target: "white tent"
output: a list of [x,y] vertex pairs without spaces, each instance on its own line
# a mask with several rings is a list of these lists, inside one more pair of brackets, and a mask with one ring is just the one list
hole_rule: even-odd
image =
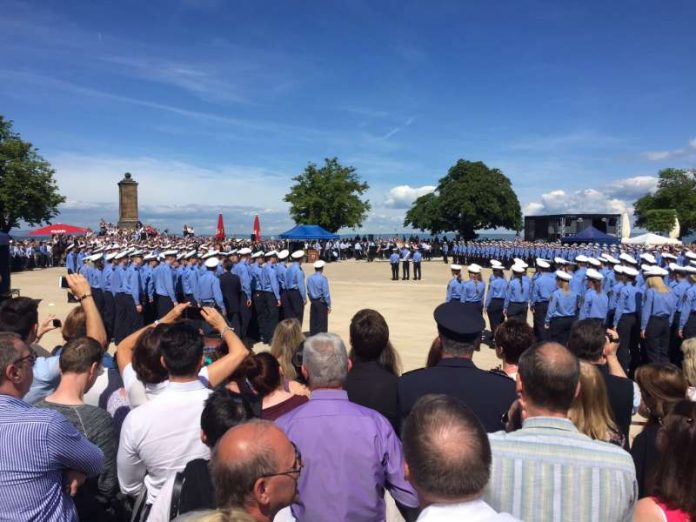
[[652,233],[648,233],[621,241],[625,244],[640,245],[680,245],[683,243],[676,239],[665,237]]

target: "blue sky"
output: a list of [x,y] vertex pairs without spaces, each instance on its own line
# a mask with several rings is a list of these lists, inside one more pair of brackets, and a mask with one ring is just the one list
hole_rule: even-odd
[[374,207],[363,230],[382,233],[401,231],[404,211],[416,196],[428,192],[457,159],[480,160],[503,171],[511,180],[526,213],[629,210],[634,199],[655,187],[657,170],[668,166],[693,168],[696,161],[695,1],[515,1],[505,2],[443,1],[229,1],[217,0],[125,1],[0,1],[0,111],[54,165],[59,186],[68,199],[59,220],[89,226],[117,217],[116,182],[129,170],[140,184],[141,213],[146,221],[178,231],[183,223],[192,223],[201,232],[213,232],[218,211],[224,211],[227,231],[249,233],[254,213],[260,213],[263,232],[277,233],[292,225],[283,198],[293,178],[308,164],[332,156],[354,166],[371,187],[369,197]]

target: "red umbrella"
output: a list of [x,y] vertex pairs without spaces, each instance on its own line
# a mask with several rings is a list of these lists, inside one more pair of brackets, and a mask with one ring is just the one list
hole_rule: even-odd
[[259,219],[258,215],[256,215],[254,221],[253,228],[253,232],[255,236],[255,240],[257,241],[261,241],[261,232]]
[[221,241],[225,239],[225,232],[224,228],[223,215],[219,214],[218,218],[217,227],[217,232],[215,238],[216,240]]
[[56,223],[30,232],[30,236],[38,236],[58,234],[86,234],[90,229],[70,225],[66,224]]

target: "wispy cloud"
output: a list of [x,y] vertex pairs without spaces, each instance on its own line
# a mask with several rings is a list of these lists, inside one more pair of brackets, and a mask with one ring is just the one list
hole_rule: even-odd
[[613,147],[623,143],[623,139],[618,137],[590,130],[580,130],[562,134],[564,133],[542,136],[533,136],[522,138],[514,142],[510,146],[511,149],[520,151],[539,152],[552,152],[580,147],[587,148],[600,148]]
[[653,161],[659,161],[669,159],[680,159],[690,157],[696,157],[696,137],[690,141],[686,147],[671,150],[653,151],[643,153],[642,156],[647,159]]
[[416,117],[410,117],[401,125],[393,128],[386,133],[382,138],[383,140],[387,140],[411,125],[414,121]]

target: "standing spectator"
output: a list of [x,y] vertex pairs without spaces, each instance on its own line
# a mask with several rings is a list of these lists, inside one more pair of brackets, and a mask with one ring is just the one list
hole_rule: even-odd
[[636,469],[640,498],[646,496],[648,491],[647,487],[650,475],[660,459],[656,444],[658,431],[665,417],[677,403],[686,397],[687,383],[680,369],[670,363],[664,364],[653,363],[639,367],[636,371],[636,380],[641,390],[642,400],[639,412],[643,417],[647,418],[647,422],[642,432],[635,437],[631,450]]
[[309,395],[308,389],[304,385],[305,382],[300,370],[301,366],[302,348],[305,338],[302,332],[300,322],[296,318],[291,319],[285,319],[279,322],[274,332],[271,344],[270,352],[279,362],[283,376],[283,387],[295,394]]
[[518,370],[518,360],[522,353],[534,343],[534,331],[527,323],[512,319],[500,324],[494,333],[496,341],[495,349],[497,357],[503,361],[502,367],[496,371],[503,374],[515,381]]
[[75,498],[75,503],[80,520],[110,520],[114,513],[110,505],[118,490],[116,471],[116,441],[112,418],[104,409],[84,403],[84,396],[98,378],[102,360],[102,348],[93,338],[81,337],[72,340],[63,347],[59,358],[61,377],[59,385],[53,393],[36,403],[36,407],[52,409],[60,413],[72,423],[78,431],[101,450],[104,456],[104,469],[97,479],[90,479],[80,488]]
[[418,504],[414,491],[403,477],[401,445],[392,427],[385,418],[373,410],[350,402],[343,388],[351,365],[343,341],[334,334],[321,334],[310,338],[305,342],[302,370],[308,380],[312,392],[308,403],[279,418],[276,422],[296,444],[305,457],[306,472],[299,479],[299,498],[292,507],[293,515],[298,521],[359,520],[383,520],[385,516],[384,488],[388,489],[398,505],[416,509]]
[[691,338],[682,342],[681,346],[681,350],[683,354],[682,368],[688,385],[687,393],[687,397],[689,400],[696,401],[696,338]]
[[0,461],[0,496],[1,516],[7,520],[18,520],[77,521],[77,515],[72,498],[87,477],[95,477],[102,472],[104,459],[101,450],[90,442],[63,416],[52,410],[34,408],[22,400],[30,388],[33,377],[32,368],[37,356],[17,334],[2,332],[0,336]]
[[398,378],[400,374],[400,363],[398,354],[389,340],[389,328],[383,316],[377,311],[365,309],[354,314],[350,324],[350,338],[352,367],[346,379],[345,388],[350,400],[355,403],[376,410],[388,419],[398,434],[399,429],[398,410]]
[[579,361],[572,353],[557,343],[543,343],[530,348],[520,357],[518,378],[516,384],[524,421],[522,429],[510,433],[500,432],[489,435],[493,457],[491,478],[486,494],[486,501],[496,510],[509,512],[520,519],[538,522],[569,520],[576,522],[591,521],[631,521],[637,494],[637,487],[633,463],[628,453],[612,444],[593,440],[579,432],[567,417],[574,398],[578,392],[579,372]]
[[459,520],[475,520],[481,522],[502,522],[516,520],[508,514],[498,514],[481,498],[490,477],[491,449],[485,430],[473,412],[457,399],[443,395],[427,395],[418,400],[404,424],[403,439],[406,477],[417,492],[422,510],[418,522],[441,522]]

